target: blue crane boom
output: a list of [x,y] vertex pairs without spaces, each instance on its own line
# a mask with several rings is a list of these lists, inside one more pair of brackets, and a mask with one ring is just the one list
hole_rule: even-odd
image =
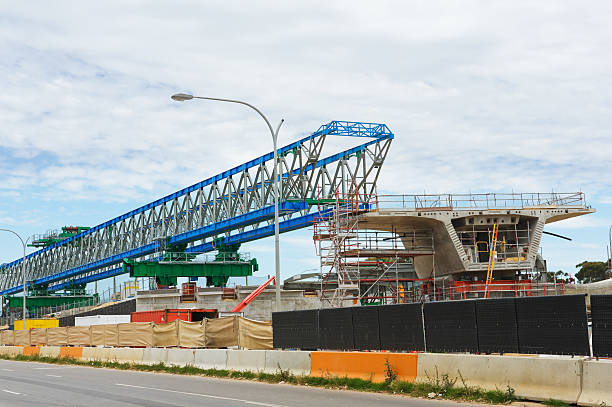
[[[273,151],[202,181],[30,254],[25,259],[30,285],[46,287],[51,291],[60,290],[75,284],[82,284],[121,274],[119,265],[124,258],[142,259],[154,254],[161,249],[160,238],[166,239],[169,244],[189,244],[187,251],[198,252],[213,251],[212,240],[219,235],[225,235],[226,243],[241,243],[269,236],[274,231],[270,223],[274,215],[272,181]],[[341,121],[333,121],[322,126],[310,135],[278,149],[279,162],[282,179],[279,204],[281,233],[308,226],[314,218],[309,201],[332,198],[339,188],[367,196],[374,193],[374,187],[394,135],[385,124]],[[21,258],[0,266],[0,295],[21,292]],[[328,136],[340,136],[371,139],[351,148],[321,158],[323,145]]]

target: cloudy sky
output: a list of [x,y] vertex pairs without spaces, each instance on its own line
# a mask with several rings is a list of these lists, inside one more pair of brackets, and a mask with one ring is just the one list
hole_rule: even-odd
[[[27,236],[70,224],[92,226],[270,150],[267,131],[261,119],[240,106],[202,102],[176,103],[168,97],[177,91],[247,100],[261,108],[274,121],[287,120],[279,138],[286,144],[332,120],[384,122],[397,134],[378,186],[384,193],[511,192],[583,192],[599,213],[550,226],[548,230],[575,238],[572,242],[546,237],[541,247],[551,269],[571,271],[581,260],[604,260],[612,212],[612,102],[611,3],[575,1],[321,2],[280,2],[31,1],[0,3],[0,227],[11,227]],[[284,276],[317,266],[310,232],[304,231],[282,236]],[[262,240],[242,247],[260,259],[263,274],[272,274],[272,241]],[[21,250],[13,237],[0,234],[0,264],[18,257]]]

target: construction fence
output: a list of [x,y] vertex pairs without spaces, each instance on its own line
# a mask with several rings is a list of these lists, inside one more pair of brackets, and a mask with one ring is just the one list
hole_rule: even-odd
[[[273,313],[274,348],[312,350],[320,349],[333,350],[366,350],[488,353],[546,354],[591,356],[585,295],[485,299],[341,308]],[[591,296],[592,340],[592,357],[612,357],[612,295]]]
[[117,347],[158,347],[167,348],[171,347],[194,348],[223,348],[236,347],[244,349],[272,349],[273,342],[271,322],[256,321],[236,316],[223,318],[209,319],[197,322],[189,322],[178,320],[162,324],[155,324],[151,322],[141,322],[105,325],[77,326],[23,330],[5,330],[0,332],[0,344],[5,345],[30,346],[94,346]]

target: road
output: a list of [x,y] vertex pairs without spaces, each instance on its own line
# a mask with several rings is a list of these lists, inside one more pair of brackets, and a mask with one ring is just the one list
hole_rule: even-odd
[[322,389],[282,384],[270,384],[246,381],[207,378],[156,373],[117,370],[0,360],[0,407],[41,406],[85,406],[89,407],[134,406],[159,407],[178,406],[235,407],[347,407],[396,407],[454,407],[460,403],[415,399],[399,396]]

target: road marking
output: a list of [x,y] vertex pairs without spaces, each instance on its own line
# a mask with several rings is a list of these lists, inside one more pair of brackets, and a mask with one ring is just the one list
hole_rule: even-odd
[[57,375],[48,374],[44,376],[59,378],[63,377],[59,375],[58,375]]
[[167,392],[188,395],[204,397],[214,399],[230,401],[242,402],[242,403],[260,406],[267,407],[287,407],[287,406],[254,401],[234,398],[196,393],[187,392],[165,389],[149,387],[117,383],[116,385],[126,387],[137,388],[141,389],[162,391]]
[[3,389],[2,391],[8,393],[16,395],[21,395],[21,393],[15,392],[8,390]]
[[15,370],[5,368],[1,369],[4,371],[12,372]]

